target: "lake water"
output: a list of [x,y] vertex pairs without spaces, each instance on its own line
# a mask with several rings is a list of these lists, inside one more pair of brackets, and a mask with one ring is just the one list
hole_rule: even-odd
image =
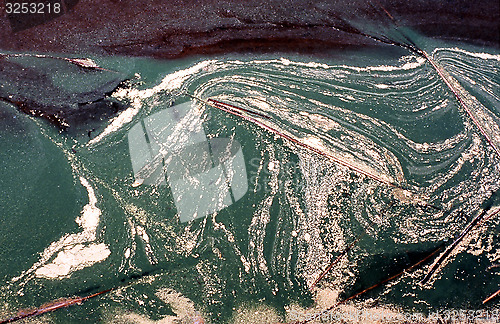
[[[55,323],[103,322],[107,323],[194,322],[199,315],[208,323],[261,323],[303,319],[418,262],[444,242],[450,243],[488,203],[490,213],[499,205],[500,158],[430,64],[414,54],[396,48],[345,51],[321,58],[284,55],[236,56],[163,61],[140,58],[91,58],[104,69],[88,73],[88,78],[122,71],[131,81],[111,96],[127,106],[115,119],[92,130],[61,132],[44,120],[27,116],[6,103],[0,102],[0,312],[2,318],[62,298],[88,295],[117,286],[113,291],[75,306],[35,318],[32,322]],[[474,228],[452,252],[425,285],[420,283],[432,264],[432,260],[338,308],[337,315],[358,311],[395,316],[418,312],[427,314],[447,310],[496,310],[500,304],[498,298],[483,306],[480,302],[500,288],[499,217],[494,217]],[[497,50],[421,39],[418,43],[462,86],[462,92],[477,114],[486,114],[494,124],[500,120],[500,54]],[[84,91],[85,78],[57,70],[52,75],[54,83],[73,92]],[[242,113],[245,119],[189,97],[186,92],[205,100],[210,98],[258,113]],[[336,264],[311,292],[308,287],[341,252],[366,231],[360,241]],[[29,56],[26,62],[35,67],[43,59]],[[499,141],[500,134],[486,126],[493,141]],[[339,164],[338,160],[353,165],[365,175]],[[386,183],[405,187],[405,192]],[[50,68],[50,59],[42,62]]]

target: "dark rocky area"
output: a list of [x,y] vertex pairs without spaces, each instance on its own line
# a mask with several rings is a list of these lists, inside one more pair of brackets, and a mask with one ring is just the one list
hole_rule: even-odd
[[[323,1],[319,0],[213,0],[180,0],[172,1],[148,0],[141,1],[129,0],[64,0],[30,1],[43,4],[44,13],[16,13],[14,4],[27,1],[8,0],[0,4],[0,51],[73,54],[83,57],[90,54],[106,56],[111,55],[145,56],[159,58],[174,58],[190,55],[205,55],[238,52],[243,53],[284,52],[319,55],[327,55],[338,49],[380,45],[378,41],[363,34],[391,37],[395,27],[409,27],[432,37],[460,40],[481,45],[499,47],[500,2],[496,0],[370,0]],[[32,62],[24,65],[10,56],[0,54],[0,99],[14,105],[23,112],[45,118],[62,129],[84,127],[84,132],[91,132],[93,125],[106,120],[125,107],[113,101],[107,96],[126,79],[126,75],[109,73],[67,60],[54,60],[46,66],[42,57],[32,57]],[[91,82],[86,90],[65,89],[63,84],[83,82]],[[52,80],[58,71],[73,77],[56,85]]]
[[499,46],[500,3],[496,0],[371,0],[320,1],[316,0],[255,0],[251,1],[203,0],[199,1],[189,0],[166,1],[154,0],[91,0],[85,1],[71,0],[62,0],[63,7],[61,13],[42,16],[38,14],[7,14],[4,9],[0,22],[0,49],[18,51],[111,54],[172,58],[185,55],[236,52],[255,52],[287,51],[307,53],[320,53],[326,50],[344,47],[373,45],[375,41],[334,28],[347,24],[363,25],[366,33],[383,26],[399,25],[413,28],[429,36],[462,40],[481,45]]
[[108,119],[124,108],[123,104],[115,101],[109,96],[117,87],[121,86],[126,77],[126,73],[84,67],[58,58],[27,56],[6,56],[0,56],[0,100],[13,105],[19,110],[30,115],[44,118],[63,130],[71,129],[75,130],[82,126],[86,127],[83,132],[88,133],[90,127]]

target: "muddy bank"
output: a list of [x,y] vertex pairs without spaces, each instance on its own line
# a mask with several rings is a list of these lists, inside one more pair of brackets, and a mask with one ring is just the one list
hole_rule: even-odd
[[125,83],[128,74],[124,72],[119,72],[92,67],[88,67],[79,61],[74,61],[41,56],[21,55],[5,55],[0,57],[0,101],[14,106],[20,111],[33,116],[44,118],[62,130],[78,131],[85,133],[91,132],[93,128],[98,126],[125,108],[123,104],[112,99],[110,94]]
[[117,0],[94,0],[88,1],[64,0],[59,13],[42,14],[7,14],[4,6],[0,23],[0,49],[4,50],[71,53],[118,54],[164,58],[173,58],[186,55],[234,52],[260,52],[287,51],[303,53],[315,53],[343,47],[376,45],[376,41],[341,30],[347,24],[356,26],[368,33],[380,31],[394,25],[388,14],[402,26],[407,26],[434,37],[457,39],[488,46],[499,46],[499,37],[500,6],[498,1],[484,0],[475,1],[459,0],[425,0],[409,1],[405,0],[349,1],[286,0],[246,1],[198,1],[184,0],[167,2],[156,0],[137,1]]

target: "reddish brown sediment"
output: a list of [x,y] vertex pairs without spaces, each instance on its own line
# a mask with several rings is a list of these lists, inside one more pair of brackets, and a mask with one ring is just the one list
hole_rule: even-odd
[[373,3],[361,0],[341,1],[265,0],[245,1],[241,0],[233,1],[222,0],[202,1],[185,0],[166,2],[158,0],[133,1],[105,0],[71,1],[65,0],[64,14],[48,17],[52,19],[20,31],[19,24],[24,19],[17,15],[17,29],[13,29],[12,16],[7,14],[4,8],[5,2],[1,5],[0,26],[0,50],[96,54],[100,55],[113,54],[169,58],[201,54],[205,55],[233,52],[274,52],[278,51],[321,54],[331,50],[345,47],[377,45],[376,41],[333,28],[345,26],[344,22],[366,24],[366,33],[370,34],[370,26],[379,27],[392,25],[383,11],[377,10],[379,2],[402,26],[408,26],[431,36],[460,39],[495,46],[499,45],[499,27],[500,13],[498,1],[482,0],[472,2],[465,0],[435,1],[431,0],[408,1],[404,0],[379,0]]

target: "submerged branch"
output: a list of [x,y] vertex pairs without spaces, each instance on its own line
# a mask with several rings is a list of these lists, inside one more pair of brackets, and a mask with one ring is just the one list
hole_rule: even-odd
[[[464,110],[494,151],[500,158],[500,140],[494,137],[495,135],[500,136],[500,127],[495,121],[491,115],[491,113],[480,104],[477,99],[469,95],[452,76],[437,64],[430,56],[427,52],[421,49],[408,37],[397,28],[398,33],[411,45],[402,47],[409,49],[422,57],[431,65],[448,88],[453,93],[459,104]],[[491,207],[491,205],[473,219],[469,224],[458,236],[454,241],[444,252],[434,264],[421,282],[425,284],[451,252],[460,242],[476,225],[480,224],[500,212],[500,207],[483,220],[483,218],[487,213]],[[374,0],[396,26],[398,25],[393,16],[376,0]],[[394,45],[400,45],[400,43],[394,42]]]
[[500,213],[500,207],[491,213],[486,217],[485,217],[488,213],[489,209],[485,209],[474,218],[468,225],[456,238],[446,249],[429,270],[425,277],[421,281],[422,284],[424,284],[429,281],[429,280],[443,262],[470,231],[475,227],[483,223],[499,213]]

